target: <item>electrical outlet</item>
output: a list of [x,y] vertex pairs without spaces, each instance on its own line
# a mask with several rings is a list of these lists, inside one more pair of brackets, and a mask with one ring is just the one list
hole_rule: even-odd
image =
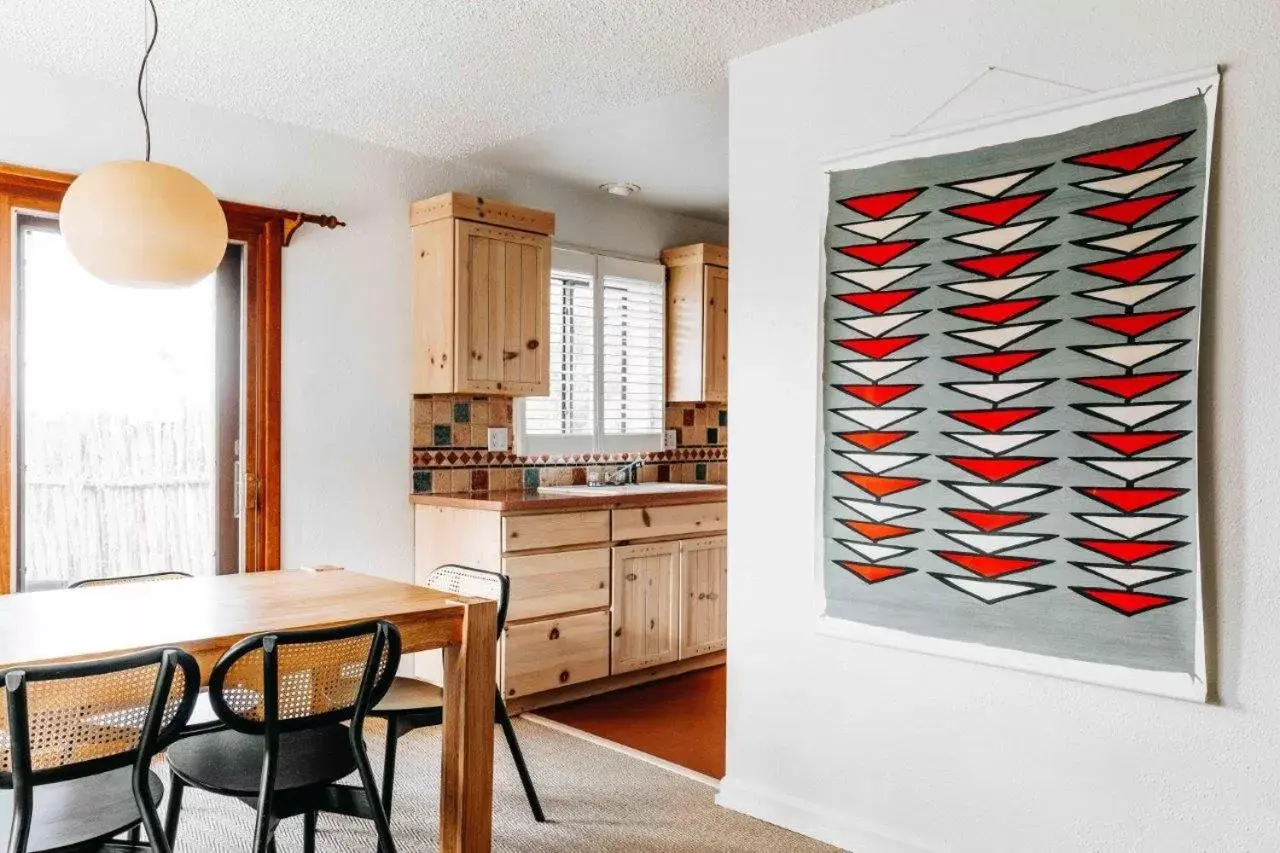
[[487,450],[492,451],[506,452],[509,448],[509,430],[505,427],[490,427],[487,431]]
[[663,450],[673,450],[678,448],[678,433],[676,429],[668,429],[664,431],[663,446]]

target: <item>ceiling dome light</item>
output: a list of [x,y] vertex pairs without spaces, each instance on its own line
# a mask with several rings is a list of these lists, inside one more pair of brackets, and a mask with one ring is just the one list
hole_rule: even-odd
[[60,210],[60,227],[72,257],[91,275],[114,284],[156,287],[190,285],[210,275],[223,259],[228,239],[228,227],[222,207],[211,190],[189,173],[172,166],[151,162],[151,133],[144,87],[148,60],[158,35],[158,20],[154,0],[148,0],[153,26],[138,75],[137,93],[145,130],[146,161],[114,161],[92,168],[74,180],[64,195]]
[[627,197],[640,191],[641,187],[633,183],[621,182],[611,182],[599,185],[599,189],[612,195],[623,197]]
[[60,214],[61,229],[72,257],[89,273],[109,283],[139,286],[187,285],[198,282],[214,271],[227,251],[228,226],[219,201],[206,186],[187,172],[169,165],[140,161],[117,161],[97,166],[78,177],[69,187],[62,202]]

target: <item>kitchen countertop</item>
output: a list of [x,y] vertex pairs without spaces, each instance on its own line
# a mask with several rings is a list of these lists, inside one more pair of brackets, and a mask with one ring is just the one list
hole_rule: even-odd
[[409,501],[416,505],[498,511],[502,512],[536,510],[554,511],[572,509],[607,509],[721,502],[727,500],[727,486],[712,488],[666,492],[651,492],[629,495],[607,494],[598,495],[582,494],[542,493],[535,491],[505,490],[431,494],[412,494]]

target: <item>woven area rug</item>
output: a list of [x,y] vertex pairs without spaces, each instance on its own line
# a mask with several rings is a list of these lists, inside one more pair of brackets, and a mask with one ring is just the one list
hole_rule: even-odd
[[[744,815],[715,806],[713,788],[589,742],[517,718],[516,728],[549,822],[542,824],[534,822],[505,744],[499,737],[495,744],[494,850],[503,853],[607,853],[664,851],[774,853],[805,853],[835,849]],[[414,731],[400,741],[392,829],[401,853],[438,850],[440,735],[438,728]],[[251,841],[253,812],[247,805],[190,789],[185,798],[175,853],[242,853]],[[376,843],[371,824],[342,816],[320,815],[317,853],[373,851]],[[301,818],[286,821],[277,833],[279,853],[301,850]],[[371,761],[380,769],[383,733],[371,721],[368,732]]]

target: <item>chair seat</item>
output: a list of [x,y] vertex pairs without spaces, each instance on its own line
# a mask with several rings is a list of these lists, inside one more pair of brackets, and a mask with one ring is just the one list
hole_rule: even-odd
[[441,687],[419,679],[397,676],[386,694],[370,713],[376,716],[388,714],[430,709],[443,707],[443,691]]
[[[188,784],[208,791],[235,796],[256,796],[259,791],[264,750],[263,737],[229,730],[222,730],[186,738],[171,745],[167,753],[169,766],[175,774]],[[318,728],[280,734],[276,791],[285,791],[333,783],[352,773],[357,766],[351,749],[349,729],[341,723]]]
[[[33,792],[33,816],[29,847],[30,853],[44,853],[61,850],[112,837],[138,824],[141,818],[132,790],[132,767],[123,768],[75,780],[38,786]],[[6,833],[11,823],[13,808],[13,791],[0,789],[0,826]],[[163,794],[163,786],[156,773],[149,773],[150,796],[154,804],[159,802]]]

